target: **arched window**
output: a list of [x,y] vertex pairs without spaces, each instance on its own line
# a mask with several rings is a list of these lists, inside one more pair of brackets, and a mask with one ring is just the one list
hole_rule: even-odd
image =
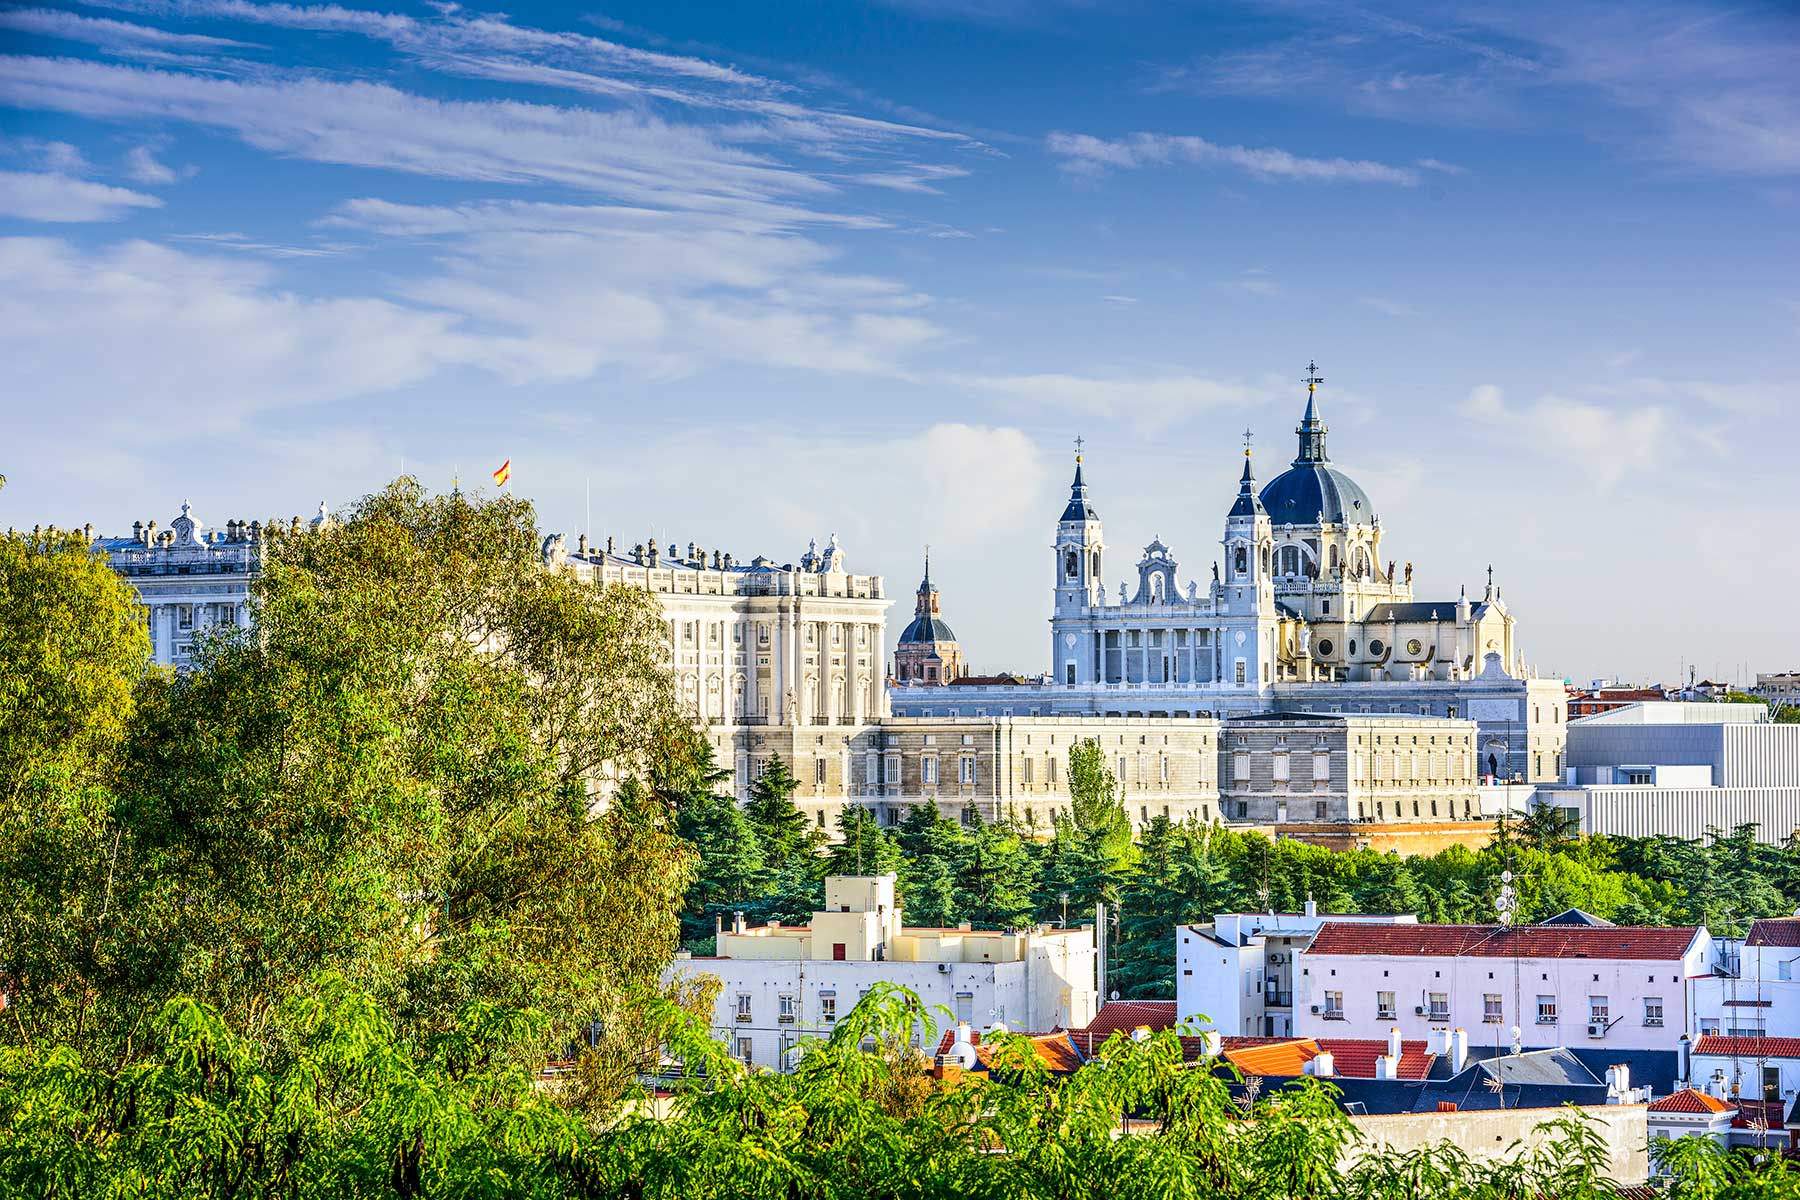
[[1247,572],[1247,554],[1245,548],[1241,546],[1235,550],[1235,572],[1241,576]]
[[1092,551],[1091,564],[1091,577],[1099,579],[1102,573],[1101,566],[1101,556],[1099,550]]
[[1079,562],[1077,553],[1071,549],[1065,556],[1065,573],[1067,578],[1074,579],[1079,575]]
[[1335,545],[1330,547],[1329,560],[1330,569],[1334,571],[1340,567],[1340,559],[1339,548]]

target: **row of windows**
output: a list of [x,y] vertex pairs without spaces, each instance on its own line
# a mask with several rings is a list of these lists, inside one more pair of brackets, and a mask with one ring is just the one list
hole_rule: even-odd
[[[1428,992],[1422,1005],[1415,1006],[1415,1014],[1433,1021],[1449,1021],[1452,1016],[1449,993]],[[1593,1033],[1601,1033],[1613,1023],[1609,998],[1603,995],[1589,997],[1588,1022]],[[1482,1024],[1505,1024],[1504,996],[1489,992],[1483,996]],[[1536,1024],[1554,1025],[1559,1023],[1558,998],[1553,995],[1537,995],[1536,1000]],[[1644,997],[1642,1004],[1642,1025],[1659,1028],[1664,1022],[1664,1005],[1662,997]],[[1388,1021],[1398,1019],[1397,993],[1391,991],[1377,991],[1375,1020]],[[1325,991],[1321,1014],[1327,1020],[1347,1020],[1343,992]]]
[[[708,644],[716,645],[720,643],[725,623],[691,620],[671,623],[671,641],[678,645],[700,645],[702,624],[706,629],[705,638]],[[758,623],[754,625],[757,645],[768,646],[771,640],[771,623]],[[857,622],[854,626],[855,632],[854,643],[858,646],[869,645],[871,625]],[[830,645],[841,646],[845,644],[845,624],[830,623]],[[812,646],[818,643],[818,623],[808,622],[803,625],[805,645]],[[746,625],[734,621],[730,624],[733,645],[743,645]]]

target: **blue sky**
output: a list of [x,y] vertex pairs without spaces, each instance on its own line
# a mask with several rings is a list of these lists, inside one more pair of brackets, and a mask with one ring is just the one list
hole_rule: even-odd
[[504,458],[550,529],[593,531],[790,558],[836,531],[854,569],[888,576],[898,630],[928,541],[947,609],[977,670],[1043,670],[1053,531],[1079,433],[1117,580],[1159,534],[1194,578],[1207,579],[1250,427],[1264,479],[1290,459],[1306,362],[1319,361],[1333,457],[1372,493],[1394,558],[1415,561],[1421,595],[1450,597],[1493,564],[1533,662],[1558,675],[1674,678],[1684,659],[1710,675],[1800,665],[1796,349],[1800,344],[1800,18],[1786,4],[1202,5],[905,0],[879,5],[308,5],[239,0],[121,0],[105,5],[0,7],[0,473],[0,524],[166,522],[187,498],[207,520],[295,513],[357,497],[406,468],[434,486],[484,478]]

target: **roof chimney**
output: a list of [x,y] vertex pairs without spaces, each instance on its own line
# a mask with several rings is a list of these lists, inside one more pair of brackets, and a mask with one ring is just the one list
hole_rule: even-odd
[[1398,1058],[1390,1055],[1382,1055],[1376,1059],[1376,1080],[1394,1080],[1398,1078]]
[[1466,1063],[1468,1056],[1468,1035],[1465,1029],[1457,1028],[1450,1034],[1449,1041],[1453,1072],[1460,1072]]
[[1397,1062],[1403,1057],[1402,1035],[1398,1026],[1394,1026],[1389,1029],[1387,1040],[1387,1054]]
[[1320,1078],[1331,1078],[1335,1073],[1334,1055],[1328,1051],[1320,1051],[1309,1064],[1314,1075]]
[[1309,895],[1304,904],[1304,915],[1309,918],[1318,916],[1317,906],[1313,898]]

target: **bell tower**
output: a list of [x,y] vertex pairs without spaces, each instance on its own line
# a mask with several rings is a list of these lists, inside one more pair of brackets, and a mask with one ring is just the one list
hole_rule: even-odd
[[1059,684],[1088,683],[1094,681],[1092,654],[1083,652],[1091,637],[1087,627],[1088,610],[1100,603],[1104,543],[1100,518],[1091,503],[1083,472],[1082,439],[1077,437],[1075,470],[1069,499],[1058,524],[1054,546],[1055,600],[1052,621],[1052,668]]
[[1225,553],[1224,573],[1214,588],[1214,608],[1220,615],[1220,680],[1228,686],[1262,689],[1273,682],[1276,626],[1272,563],[1273,533],[1271,520],[1260,499],[1252,467],[1251,432],[1245,431],[1245,460],[1237,499],[1227,517],[1222,545]]

